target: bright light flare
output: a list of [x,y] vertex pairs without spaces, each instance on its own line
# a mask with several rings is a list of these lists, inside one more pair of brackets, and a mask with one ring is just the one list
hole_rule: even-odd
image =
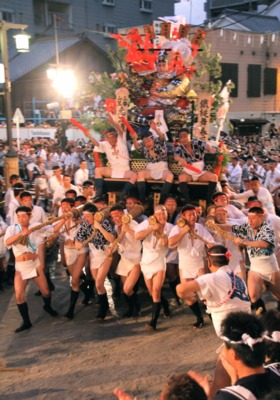
[[51,68],[47,70],[47,75],[50,80],[52,80],[52,87],[65,98],[72,98],[75,91],[77,87],[77,84],[75,76],[73,70],[69,69],[66,69],[58,67],[59,68]]

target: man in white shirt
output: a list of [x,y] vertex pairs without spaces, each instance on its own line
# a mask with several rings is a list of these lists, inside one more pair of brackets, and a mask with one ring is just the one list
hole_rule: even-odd
[[241,184],[242,170],[241,166],[239,165],[239,161],[238,157],[233,157],[235,158],[232,158],[231,164],[228,166],[227,173],[229,183],[232,188],[239,192],[241,188]]
[[109,121],[117,128],[108,128],[105,134],[107,140],[99,142],[92,137],[90,139],[93,144],[97,147],[99,151],[106,153],[107,159],[110,165],[111,166],[97,167],[95,169],[95,176],[96,196],[99,196],[103,194],[103,177],[120,178],[124,178],[128,179],[122,191],[122,197],[133,188],[137,179],[137,174],[133,171],[131,171],[129,161],[130,161],[125,132],[121,128],[114,120],[111,116]]
[[265,208],[268,212],[268,213],[275,214],[275,210],[274,203],[273,199],[269,191],[265,188],[261,186],[261,183],[257,177],[253,177],[250,182],[250,187],[251,189],[241,193],[237,194],[231,194],[231,198],[237,200],[241,199],[248,200],[249,197],[256,196],[262,203]]
[[74,184],[81,190],[83,186],[83,182],[89,179],[89,172],[87,168],[87,162],[84,160],[83,159],[80,163],[80,168],[75,172],[74,177]]
[[280,183],[280,171],[276,169],[277,165],[277,163],[276,161],[272,159],[267,159],[269,160],[265,161],[265,164],[269,164],[270,170],[267,171],[264,187],[269,190],[270,193],[272,193],[279,187]]

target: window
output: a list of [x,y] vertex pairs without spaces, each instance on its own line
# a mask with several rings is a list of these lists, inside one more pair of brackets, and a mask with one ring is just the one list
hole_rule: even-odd
[[235,87],[231,92],[230,95],[232,97],[238,97],[238,64],[228,63],[221,63],[222,73],[221,77],[218,79],[222,81],[223,85],[223,86],[230,80],[234,83]]
[[0,9],[0,20],[3,20],[7,22],[14,22],[14,12],[12,10],[4,9]]
[[115,0],[102,0],[102,5],[111,6],[115,6]]
[[140,0],[139,3],[139,5],[140,11],[145,12],[152,13],[153,9],[152,8],[152,0]]
[[248,78],[247,79],[247,97],[260,97],[261,95],[261,65],[248,64],[247,74]]
[[105,37],[110,38],[110,34],[115,33],[117,33],[117,30],[116,25],[107,23],[103,27],[103,32],[105,33]]
[[265,68],[264,71],[264,95],[276,95],[277,91],[277,68]]
[[54,13],[57,17],[56,22],[58,27],[64,29],[73,29],[69,24],[73,23],[72,22],[72,10],[70,2],[65,2],[67,1],[61,2],[40,0],[33,0],[34,19],[35,25],[46,26],[53,26]]

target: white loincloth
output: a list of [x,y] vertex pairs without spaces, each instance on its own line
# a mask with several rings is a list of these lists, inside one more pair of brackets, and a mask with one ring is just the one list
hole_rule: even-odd
[[279,268],[275,254],[271,254],[273,255],[268,256],[250,257],[250,259],[251,265],[250,270],[259,274],[262,278],[263,279],[269,282],[271,281],[273,273],[279,270]]
[[92,243],[89,243],[90,259],[90,269],[98,269],[103,263],[107,258],[108,260],[107,254],[107,250],[109,247],[109,245],[104,246],[105,248],[104,250],[100,250],[96,249]]
[[64,246],[64,253],[67,266],[68,265],[73,265],[77,260],[79,255],[87,252],[87,248],[84,247],[78,250],[74,247],[68,247]]
[[38,268],[40,264],[38,257],[34,260],[20,261],[16,261],[15,264],[15,270],[19,272],[20,272],[21,276],[23,280],[26,280],[34,278],[38,276],[37,270],[37,266]]
[[151,163],[147,163],[146,170],[147,168],[150,172],[150,175],[152,179],[156,180],[160,180],[162,177],[164,172],[169,169],[168,167],[168,163],[164,161],[159,161],[161,162]]

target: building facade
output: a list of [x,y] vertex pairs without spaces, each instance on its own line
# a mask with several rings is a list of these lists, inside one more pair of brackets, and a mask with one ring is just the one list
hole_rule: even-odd
[[[37,107],[42,103],[57,101],[56,94],[46,76],[46,71],[49,65],[60,63],[70,65],[78,74],[80,80],[86,82],[90,71],[110,71],[110,63],[107,56],[108,46],[115,46],[115,41],[110,38],[110,33],[116,33],[118,29],[140,25],[147,25],[159,17],[174,14],[174,5],[178,0],[43,0],[0,0],[0,20],[28,25],[28,33],[32,35],[30,53],[16,54],[12,37],[16,32],[12,29],[8,31],[8,35],[12,90],[12,106],[14,111],[17,106],[24,111],[36,108],[29,106],[37,102]],[[0,106],[0,114],[4,115],[3,102]]]

